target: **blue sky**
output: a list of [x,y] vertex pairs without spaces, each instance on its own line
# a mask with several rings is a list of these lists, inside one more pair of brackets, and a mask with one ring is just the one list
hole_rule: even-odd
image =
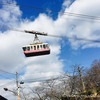
[[[19,21],[15,23],[19,24],[18,23],[20,24],[22,20],[24,25],[24,20],[29,20],[27,21],[33,22],[37,19],[38,19],[41,14],[45,14],[45,16],[49,17],[51,20],[55,22],[60,19],[59,16],[59,14],[54,12],[49,13],[46,11],[41,9],[49,9],[53,11],[57,11],[68,12],[70,11],[71,6],[73,6],[73,4],[77,1],[71,0],[43,0],[31,1],[25,0],[23,1],[17,0],[15,1],[17,5],[21,5],[19,7],[21,14],[17,19]],[[84,45],[79,43],[77,45],[76,43],[74,48],[74,45],[74,44],[70,42],[71,41],[66,39],[62,39],[59,41],[60,45],[60,53],[58,53],[59,57],[58,60],[61,60],[63,65],[63,71],[65,71],[69,69],[69,67],[75,64],[87,67],[90,67],[93,61],[100,58],[100,52],[99,54],[100,48],[99,46],[98,46],[82,47]],[[66,26],[66,33],[69,32],[68,34],[73,31],[77,27],[77,23],[86,22],[87,24],[91,24],[91,20],[89,19],[83,19],[75,17],[68,16],[69,18],[68,17],[69,22],[67,23],[70,25]],[[80,12],[79,14],[94,16],[97,16],[93,14],[92,15],[92,11],[91,14]],[[94,34],[99,33],[99,32],[98,28],[97,31],[95,28],[96,33],[92,32],[92,34]],[[63,34],[57,34],[60,36],[65,36],[65,34],[61,33]],[[13,0],[11,1],[6,1],[10,3],[11,3],[15,2]],[[74,34],[74,36],[79,36],[76,34]],[[94,23],[98,25],[98,22]],[[62,30],[63,28],[63,24],[62,24],[61,28],[62,26]],[[2,25],[4,24],[7,25],[4,22]],[[45,36],[43,40],[45,41]],[[76,40],[75,40],[77,42],[81,42]],[[49,42],[47,39],[46,42]],[[52,41],[52,44],[50,43],[51,46],[53,43]],[[69,12],[71,13],[73,13],[74,12]],[[48,34],[48,31],[44,31],[47,32]],[[56,41],[56,38],[52,38],[55,39]],[[81,8],[84,9],[84,8],[85,7]],[[40,9],[40,10],[37,9],[41,8]],[[63,16],[63,15],[64,14],[60,15]],[[88,35],[87,38],[89,38]],[[90,44],[94,42],[89,43]],[[68,20],[63,20],[66,21]],[[81,22],[79,21],[82,20]],[[82,38],[84,37],[79,37]],[[96,44],[95,42],[94,45]],[[15,13],[17,13],[16,11]],[[66,14],[65,16],[67,16]],[[63,17],[62,19],[64,19]],[[45,19],[44,21],[46,21]],[[9,26],[8,24],[7,26]],[[45,25],[44,27],[46,27]],[[36,31],[38,31],[37,29]],[[79,32],[78,34],[80,34]],[[85,36],[84,38],[86,38]],[[74,22],[71,22],[72,21]],[[73,38],[73,35],[72,36]]]
[[[45,14],[45,16],[50,18],[52,21],[57,22],[59,19],[60,21],[59,15],[58,13],[54,13],[54,12],[49,13],[42,9],[49,9],[53,11],[59,11],[66,12],[70,12],[70,8],[73,6],[76,1],[72,0],[44,0],[30,1],[26,0],[22,1],[23,0],[17,0],[16,3],[17,5],[21,5],[18,10],[20,10],[21,15],[18,15],[17,21],[14,20],[14,23],[18,23],[15,25],[22,23],[24,24],[24,21],[34,22],[37,18],[38,19],[41,14]],[[89,41],[89,45],[93,43],[93,46],[91,46],[83,47],[83,44],[79,41],[75,40],[75,42],[79,42],[78,44],[73,44],[74,42],[66,39],[62,39],[59,41],[60,45],[60,53],[58,53],[59,57],[58,59],[62,61],[63,67],[63,71],[67,69],[68,71],[68,67],[69,67],[75,64],[81,65],[86,67],[90,67],[93,61],[100,58],[100,52],[99,54],[100,48],[99,46],[97,46],[98,44],[95,46],[96,43],[90,42]],[[76,33],[76,30],[74,31],[75,28],[81,24],[78,25],[77,23],[81,23],[82,21],[83,25],[86,21],[86,24],[91,24],[91,19],[83,19],[75,17],[68,16],[69,23],[68,21],[68,24],[70,25],[66,25],[63,21],[60,26],[63,30],[63,22],[66,26],[66,33],[70,34],[70,32],[72,32],[71,34],[75,32]],[[89,12],[89,15],[87,11],[86,13],[80,12],[79,14],[94,16],[97,16],[93,13],[95,12]],[[94,29],[92,32],[91,30],[91,35],[92,34],[97,34],[96,37],[100,31],[100,30],[96,29],[95,30],[96,33],[94,33]],[[10,23],[11,25],[12,27],[12,21],[8,23],[8,24],[2,21],[2,25],[9,26]],[[56,33],[60,36],[65,36],[65,34],[60,34]],[[74,36],[78,36],[79,33],[77,34],[73,34],[72,37]],[[11,3],[15,2],[13,0],[11,1],[6,1]],[[95,22],[96,26],[97,26],[100,24],[97,22]],[[62,19],[67,23],[67,20],[63,18]],[[83,38],[90,38],[87,36]],[[46,39],[46,42],[48,42],[50,41]],[[38,11],[38,8],[40,8],[41,10]],[[45,36],[44,39],[41,39],[45,41]],[[55,40],[56,40],[56,38],[52,38]],[[53,43],[52,41],[52,44],[50,43],[51,46]],[[81,9],[85,9],[84,7]],[[58,27],[57,32],[59,28],[60,27]],[[89,32],[91,29],[91,28],[90,26],[90,28]],[[62,13],[61,18],[63,15]],[[43,30],[38,29],[41,31]],[[44,31],[47,32],[48,34],[48,31]],[[82,34],[82,31],[78,31],[81,32]],[[75,11],[71,12],[72,13]],[[48,20],[43,20],[46,21]],[[84,37],[79,37],[82,38]],[[16,6],[15,8],[17,8]],[[16,11],[15,13],[17,13]],[[65,16],[67,16],[66,14]],[[45,25],[44,27],[46,27]],[[38,31],[37,29],[36,31]]]
[[[24,0],[24,2],[20,0],[17,0],[17,4],[22,5],[30,6],[34,8],[34,7],[39,8],[48,9],[52,10],[59,11],[61,10],[62,4],[64,1],[65,0],[44,0],[40,1],[42,0],[32,1]],[[25,17],[30,18],[32,19],[31,20],[33,19],[31,17],[33,16],[36,17],[41,13],[47,13],[41,10],[39,11],[36,9],[34,10],[21,7],[21,11],[22,10],[24,14],[23,13],[23,18],[27,18]],[[57,15],[57,13],[53,14],[51,14],[52,18],[55,19],[56,19]]]
[[[61,36],[76,37],[87,39],[100,40],[100,21],[95,18],[100,16],[99,10],[100,8],[99,3],[100,5],[100,0],[91,0],[91,2],[86,0],[75,0],[77,1],[71,0],[19,0],[15,1],[11,0],[14,2],[11,2],[14,6],[8,5],[2,5],[2,7],[0,3],[0,22],[1,26],[5,26],[16,29],[21,30],[34,30],[42,32],[45,32],[49,34]],[[51,53],[50,55],[42,56],[27,58],[24,55],[22,50],[22,46],[32,43],[34,36],[34,35],[27,34],[19,32],[7,30],[4,31],[0,30],[0,69],[11,73],[16,73],[16,71],[20,74],[19,79],[20,80],[39,79],[37,78],[45,79],[56,76],[63,72],[69,71],[70,73],[71,69],[71,65],[80,65],[85,67],[86,68],[90,68],[91,65],[94,60],[99,59],[100,59],[100,43],[93,42],[87,41],[82,41],[66,39],[61,39],[53,37],[45,37],[39,36],[39,39],[43,42],[48,42],[50,45]],[[87,15],[92,16],[97,16],[92,19],[82,18],[81,17],[83,16],[77,17],[73,16],[69,16],[68,13],[66,15],[65,12]],[[0,73],[5,77],[0,77],[0,83],[1,85],[15,77],[14,74],[12,75],[8,75],[8,77],[4,76],[4,74]],[[48,9],[55,11],[61,11],[65,13],[63,14],[48,12],[41,10],[37,11],[38,8]],[[14,97],[7,94],[6,95],[4,91],[1,93],[10,99],[10,100],[14,100]],[[15,6],[17,4],[22,6]],[[32,10],[34,9],[32,8],[37,8],[37,9]]]
[[[86,67],[90,67],[93,61],[100,58],[100,52],[99,54],[100,48],[98,48],[96,47],[83,49],[79,48],[77,50],[73,50],[67,40],[64,39],[64,42],[67,44],[64,46],[62,46],[60,55],[60,59],[61,59],[65,60],[63,61],[64,65],[64,69],[65,71],[66,67],[70,67],[71,65],[78,64]],[[39,8],[48,9],[56,11],[61,11],[63,2],[65,1],[63,0],[44,0],[40,1],[42,0],[32,1],[24,0],[24,2],[19,0],[17,0],[17,4],[20,5],[30,6],[34,8],[34,7]],[[25,18],[29,18],[27,19],[33,20],[41,13],[45,13],[49,16],[54,20],[56,20],[58,16],[58,13],[53,13],[49,14],[45,11],[40,10],[39,12],[37,9],[32,10],[34,9],[30,8],[32,9],[28,8],[29,9],[21,7],[20,8],[23,13],[22,16],[23,20]],[[73,0],[72,0],[69,6],[73,4],[72,3],[75,1]],[[63,45],[62,43],[61,45]]]

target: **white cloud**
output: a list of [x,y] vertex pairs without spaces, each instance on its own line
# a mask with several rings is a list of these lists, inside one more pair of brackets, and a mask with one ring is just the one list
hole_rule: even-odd
[[[71,37],[75,36],[80,38],[89,39],[97,40],[98,38],[100,41],[100,37],[99,33],[98,35],[95,33],[97,29],[100,33],[99,27],[100,29],[99,25],[99,21],[95,21],[95,17],[94,19],[84,19],[80,17],[75,17],[75,15],[71,16],[69,16],[67,15],[69,13],[66,13],[66,15],[64,15],[60,16],[59,17],[57,21],[57,24],[58,22],[60,26],[61,27],[62,25],[63,29],[62,33],[64,33],[64,35],[66,31],[66,34],[66,35]],[[99,5],[100,1],[98,0],[91,0],[91,4],[90,1],[84,0],[76,0],[70,7],[65,9],[65,12],[73,13],[87,15],[94,16],[98,16],[96,17],[100,16],[99,9],[100,8]],[[85,48],[89,48],[91,43],[89,43],[91,42],[82,41],[70,40],[72,48],[77,49],[81,46],[84,46],[84,48],[87,47]],[[100,47],[100,46],[99,42],[98,44],[92,43],[93,44],[94,44],[93,47],[95,46],[96,47]],[[62,24],[60,24],[60,23],[64,23]],[[88,46],[85,46],[86,44]],[[90,46],[92,47],[92,45]]]
[[61,11],[66,10],[64,9],[69,8],[72,2],[72,0],[65,0],[62,5],[62,7]]
[[[59,60],[59,56],[58,55],[60,52],[60,47],[59,42],[58,44],[59,39],[57,39],[49,37],[41,37],[41,39],[43,42],[48,41],[51,45],[50,44],[51,50],[51,54],[49,55],[30,58],[25,58],[21,47],[24,45],[30,44],[32,41],[34,37],[34,36],[29,34],[18,32],[11,31],[7,31],[5,32],[1,32],[0,37],[0,45],[1,49],[0,50],[1,54],[0,61],[0,68],[5,70],[9,72],[17,72],[15,71],[21,72],[25,71],[25,75],[23,77],[28,79],[29,78],[36,78],[40,77],[40,73],[41,75],[41,77],[50,77],[56,75],[58,75],[62,70],[62,65],[63,67],[62,61]],[[20,26],[19,23],[18,25],[19,21],[15,19],[18,19],[21,15],[21,11],[17,8],[18,15],[14,14],[16,13],[14,9],[13,10],[11,14],[10,8],[11,10],[12,6],[6,6],[8,7],[4,7],[1,9],[6,16],[6,13],[8,17],[4,18],[3,19],[3,16],[0,17],[4,20],[1,22],[5,21],[9,23],[10,15],[12,19],[12,16],[13,16],[16,18],[11,20],[10,24],[11,23],[15,25],[14,28],[18,28],[22,30],[26,29],[29,30],[37,30],[42,32],[42,31],[50,33],[55,34],[54,26],[54,21],[49,17],[44,14],[40,14],[38,18],[33,22],[27,19],[20,22]],[[32,76],[33,72],[35,76]],[[7,14],[6,12],[7,9]],[[19,28],[18,26],[19,24]],[[28,75],[29,74],[31,75]]]
[[[39,36],[39,37],[41,41],[50,43],[51,53],[50,55],[41,56],[28,58],[25,58],[21,47],[25,45],[30,44],[32,41],[34,36],[30,34],[19,32],[11,31],[7,31],[5,32],[0,32],[0,69],[2,69],[9,72],[16,72],[16,71],[20,72],[24,72],[24,75],[20,75],[23,80],[28,79],[40,78],[43,79],[49,78],[53,76],[59,75],[63,70],[62,71],[63,65],[62,60],[59,59],[59,58],[61,51],[61,46],[59,42],[61,39],[58,38],[46,37]],[[59,15],[57,20],[55,21],[51,18],[48,16],[44,14],[40,14],[34,21],[30,21],[29,19],[22,20],[21,19],[19,23],[19,17],[20,19],[22,13],[18,7],[7,6],[6,8],[6,4],[0,11],[0,14],[2,11],[3,15],[0,15],[0,19],[2,19],[0,22],[2,24],[7,23],[7,27],[8,26],[15,28],[18,28],[22,30],[36,30],[42,32],[47,32],[48,34],[59,35],[74,37],[84,38],[95,39],[100,39],[100,35],[98,34],[100,31],[100,27],[99,23],[93,20],[93,19],[85,21],[81,18],[80,19],[66,15]],[[66,6],[65,12],[78,13],[90,15],[95,16],[100,16],[99,10],[100,6],[99,7],[100,1],[98,0],[91,0],[91,2],[86,0],[77,0],[68,8],[69,3],[70,5],[70,0],[68,3],[64,2],[63,4],[64,8]],[[69,40],[69,42],[72,47],[72,48],[77,49],[80,47],[83,49],[91,47],[100,47],[100,44],[83,41]],[[11,99],[9,100],[13,100],[15,99]],[[95,33],[96,31],[96,35]]]
[[16,6],[16,2],[12,3],[14,4],[8,5],[7,4],[5,1],[3,6],[2,4],[2,9],[0,9],[0,24],[3,25],[8,26],[12,28],[16,26],[18,26],[19,21],[22,13],[19,8],[20,7]]
[[15,82],[16,84],[15,80],[11,79],[9,79],[11,80],[7,79],[2,80],[4,79],[0,80],[0,95],[1,95],[9,100],[16,100],[17,96],[14,95],[13,92],[3,90],[5,89],[3,88],[7,88],[12,91],[14,90],[12,89],[16,89],[15,84],[16,86]]

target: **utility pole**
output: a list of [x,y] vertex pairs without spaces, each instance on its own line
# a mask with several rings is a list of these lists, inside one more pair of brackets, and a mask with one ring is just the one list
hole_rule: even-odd
[[20,100],[19,93],[19,89],[18,78],[18,73],[16,71],[16,79],[17,91],[17,100]]
[[[9,91],[15,94],[16,96],[17,94],[17,100],[20,100],[20,96],[19,89],[20,88],[18,82],[18,73],[16,71],[16,81],[17,89],[17,93],[7,88],[4,88],[5,91]],[[23,80],[22,82],[21,80],[20,84],[24,84]],[[1,100],[1,99],[0,98],[0,100]]]
[[81,73],[80,67],[78,65],[78,70],[81,81],[82,85],[82,91],[85,92],[85,86],[83,80]]

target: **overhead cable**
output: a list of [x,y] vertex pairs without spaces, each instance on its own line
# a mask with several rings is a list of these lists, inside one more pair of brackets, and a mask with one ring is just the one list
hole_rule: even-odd
[[100,42],[100,40],[96,40],[84,38],[74,37],[64,36],[52,35],[49,34],[48,36],[60,38],[62,38],[74,40],[80,40],[85,41],[96,42]]
[[[80,40],[85,41],[96,42],[100,42],[100,40],[87,39],[86,38],[74,37],[63,36],[55,35],[48,34],[43,32],[40,34],[40,32],[36,31],[28,31],[24,30],[24,32],[32,34],[43,35],[44,36],[49,36],[58,38],[62,38],[75,40]],[[21,32],[22,32],[22,31],[21,30]],[[42,33],[43,33],[44,34],[42,34]]]
[[9,72],[8,72],[4,70],[0,69],[0,72],[3,72],[4,73],[16,75],[16,74]]
[[[6,85],[10,84],[10,86],[12,82],[15,82],[15,80],[10,80],[10,81],[4,84],[0,85],[0,87],[6,86]],[[6,79],[6,81],[7,81],[7,80]]]
[[40,8],[32,6],[22,5],[16,4],[16,5],[12,3],[10,3],[0,2],[1,5],[16,6],[15,7],[19,6],[23,8],[32,9],[32,10],[41,11],[53,13],[61,14],[69,16],[78,17],[83,18],[96,20],[100,20],[100,17],[96,16],[89,15],[83,14],[74,13],[68,12],[57,11],[48,9]]
[[[80,40],[84,41],[95,42],[100,43],[100,40],[97,40],[85,38],[76,37],[62,36],[49,34],[42,32],[43,34],[40,34],[41,32],[35,31],[31,30],[33,31],[23,30],[13,29],[7,28],[7,29],[12,31],[23,32],[31,34],[35,34],[40,35],[53,37],[60,38],[62,38],[74,40],[78,40],[82,41]],[[2,29],[2,28],[1,27],[1,29]]]
[[[36,82],[42,82],[54,80],[60,80],[66,78],[68,79],[68,76],[70,79],[71,75],[67,74],[63,76],[62,75],[58,75],[55,77],[54,78],[52,77],[48,79],[34,78],[36,79],[30,79],[22,80],[27,83]],[[43,76],[43,78],[44,78],[44,77]]]

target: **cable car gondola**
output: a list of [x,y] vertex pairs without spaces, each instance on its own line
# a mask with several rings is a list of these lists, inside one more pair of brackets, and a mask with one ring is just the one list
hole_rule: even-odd
[[[37,56],[41,55],[45,55],[50,54],[50,49],[48,43],[43,43],[41,42],[40,41],[38,38],[36,33],[35,36],[34,40],[32,44],[28,45],[22,47],[25,55],[27,57]],[[35,43],[36,40],[38,40],[39,42]]]

